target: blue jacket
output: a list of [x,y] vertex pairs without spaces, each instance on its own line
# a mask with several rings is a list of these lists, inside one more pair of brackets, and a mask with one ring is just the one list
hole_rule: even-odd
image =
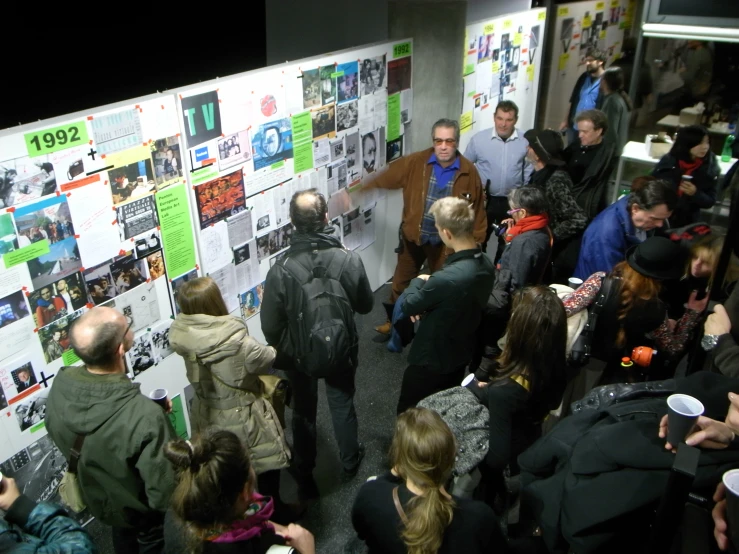
[[98,549],[86,531],[58,505],[44,502],[37,504],[22,494],[11,506],[4,519],[0,520],[0,552],[9,552],[20,554],[96,554]]
[[577,265],[575,269],[574,276],[584,280],[599,271],[610,272],[617,263],[624,260],[629,247],[643,241],[638,238],[627,207],[628,195],[608,207],[595,217],[586,229],[583,238]]

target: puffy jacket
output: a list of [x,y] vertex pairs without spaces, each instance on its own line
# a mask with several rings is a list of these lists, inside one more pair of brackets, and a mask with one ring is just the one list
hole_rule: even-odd
[[51,438],[68,461],[77,434],[85,435],[78,467],[78,478],[82,495],[92,515],[109,526],[145,528],[162,523],[174,486],[174,474],[172,466],[162,452],[163,445],[176,437],[166,412],[157,404],[140,393],[140,384],[132,382],[125,373],[107,374],[92,374],[83,366],[62,367],[52,382],[47,403],[46,427]]
[[[406,239],[420,245],[420,234],[423,218],[426,208],[426,196],[433,169],[429,164],[429,160],[434,151],[433,147],[400,158],[392,163],[384,170],[369,178],[363,186],[368,188],[375,187],[387,189],[403,189],[402,232]],[[475,221],[473,235],[477,243],[484,242],[487,229],[487,218],[485,208],[485,197],[479,174],[473,163],[459,153],[460,169],[455,177],[452,190],[452,196],[467,199],[471,204],[475,213]]]
[[601,212],[590,224],[585,231],[582,242],[577,265],[574,272],[574,276],[584,280],[599,271],[608,272],[619,262],[625,260],[627,250],[631,246],[641,242],[637,235],[628,210],[628,196],[620,199]]
[[[294,233],[291,239],[291,245],[287,252],[287,256],[293,257],[306,267],[324,266],[328,267],[334,255],[349,256],[339,280],[354,311],[363,314],[369,313],[373,308],[374,296],[361,259],[357,253],[344,249],[339,239],[333,236],[333,228],[329,227],[320,233]],[[290,325],[300,311],[299,301],[301,285],[279,263],[271,267],[267,275],[260,314],[262,330],[268,343],[277,348],[277,357],[275,367],[286,370],[296,369],[293,360],[295,350]],[[354,356],[356,362],[356,352]]]
[[4,519],[0,519],[0,552],[11,552],[15,554],[97,554],[98,549],[87,532],[58,505],[45,502],[37,504],[22,494],[10,507]]
[[170,327],[170,340],[173,350],[184,358],[188,379],[195,391],[191,416],[191,423],[196,433],[214,425],[233,432],[247,444],[256,473],[287,467],[289,463],[289,451],[282,428],[273,407],[264,397],[264,387],[258,375],[269,373],[275,358],[275,349],[261,344],[249,335],[247,325],[241,318],[233,316],[213,316],[202,314],[179,314]]
[[[685,194],[679,195],[677,204],[669,220],[671,227],[681,227],[699,221],[700,217],[700,210],[713,207],[716,202],[718,181],[720,174],[720,168],[717,156],[709,151],[703,163],[692,175],[692,184],[696,185],[697,191],[692,197]],[[679,161],[672,155],[668,153],[661,158],[653,170],[652,175],[659,179],[663,179],[672,184],[676,192],[681,182],[683,173],[679,166]]]

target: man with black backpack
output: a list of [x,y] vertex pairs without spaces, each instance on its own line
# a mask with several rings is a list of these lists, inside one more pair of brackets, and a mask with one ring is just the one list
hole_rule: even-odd
[[357,418],[353,400],[355,375],[358,362],[358,338],[353,312],[365,314],[372,310],[374,297],[362,261],[358,254],[345,249],[328,222],[326,199],[314,189],[294,193],[290,205],[290,218],[295,229],[287,255],[269,270],[266,280],[261,310],[262,329],[267,342],[277,349],[276,368],[285,370],[293,390],[293,411],[292,426],[294,455],[291,471],[298,481],[300,495],[304,500],[318,495],[312,476],[316,455],[316,419],[318,379],[324,379],[329,407],[343,468],[343,478],[348,479],[355,477],[364,454],[364,448],[358,441]]

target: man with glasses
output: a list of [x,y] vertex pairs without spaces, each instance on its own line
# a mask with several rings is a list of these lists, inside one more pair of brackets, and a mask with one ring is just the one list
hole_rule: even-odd
[[371,174],[363,182],[363,188],[403,189],[403,204],[398,260],[392,280],[392,288],[389,302],[383,303],[387,312],[387,321],[374,329],[389,338],[392,328],[391,320],[394,304],[413,278],[417,277],[424,263],[428,263],[430,273],[437,271],[444,263],[448,251],[441,239],[429,209],[436,200],[447,197],[462,198],[469,202],[475,214],[473,236],[476,243],[484,243],[487,227],[483,190],[478,172],[474,165],[457,151],[460,133],[458,121],[449,119],[440,119],[433,126],[431,135],[433,147],[402,157],[391,163],[385,171]]
[[80,452],[77,475],[82,496],[92,515],[112,528],[115,553],[157,553],[163,551],[163,520],[174,486],[173,468],[162,453],[163,444],[176,437],[167,415],[162,407],[142,394],[138,383],[132,383],[125,371],[124,356],[133,344],[133,320],[112,308],[95,306],[72,324],[70,334],[71,346],[85,365],[63,367],[53,380],[47,403],[46,427],[52,440],[66,458],[70,459],[73,447]]
[[600,81],[605,69],[605,64],[607,60],[607,55],[604,51],[593,49],[588,52],[584,60],[585,66],[585,72],[577,79],[570,98],[567,117],[561,122],[560,131],[566,131],[566,135],[568,144],[574,142],[577,137],[578,126],[575,120],[576,115],[582,111],[600,108],[602,101],[602,94],[600,88]]
[[493,230],[492,223],[499,223],[507,217],[508,201],[507,195],[510,191],[527,183],[534,169],[527,159],[528,140],[520,135],[515,126],[518,119],[519,110],[517,105],[509,100],[502,100],[496,107],[493,118],[494,126],[492,130],[488,129],[481,131],[473,136],[464,153],[465,157],[475,164],[485,189],[486,197],[486,210],[488,227],[484,247],[493,261],[497,263],[505,246],[503,239],[499,236],[494,257],[487,245]]

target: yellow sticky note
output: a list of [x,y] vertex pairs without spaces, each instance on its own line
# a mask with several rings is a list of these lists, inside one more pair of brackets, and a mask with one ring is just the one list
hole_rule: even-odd
[[142,145],[111,154],[106,157],[107,165],[113,165],[116,167],[122,167],[144,160],[151,158],[151,150],[148,145]]
[[595,6],[596,11],[600,11],[604,10],[605,6],[605,2],[601,1],[596,3],[596,8]]
[[570,53],[563,53],[559,58],[559,62],[558,67],[560,71],[564,70],[568,62],[570,57]]
[[582,24],[582,28],[585,29],[590,28],[592,25],[592,18],[588,15],[586,15],[583,19]]
[[522,42],[522,33],[516,33],[514,34],[512,42],[513,46],[520,46]]
[[507,20],[504,20],[503,25],[503,30],[506,30],[512,28],[513,24],[513,20],[509,20],[511,19]]
[[492,73],[496,73],[500,72],[500,62],[498,61],[496,61],[492,63]]
[[471,127],[473,122],[473,115],[472,111],[461,114],[460,121],[460,129],[463,130],[467,127]]
[[559,7],[557,12],[557,16],[559,17],[563,17],[569,15],[569,9],[566,7]]
[[483,29],[483,34],[488,35],[486,34],[490,34],[494,32],[494,23],[489,23],[491,24],[486,24]]
[[546,13],[545,11],[541,11],[538,15],[538,20],[541,21],[546,19]]
[[610,6],[611,8],[615,8],[620,7],[620,0],[611,0]]
[[599,39],[603,40],[606,39],[606,34],[607,34],[606,30],[601,30],[599,34]]
[[529,64],[526,69],[527,79],[529,81],[533,81],[534,79],[535,68],[533,64]]

